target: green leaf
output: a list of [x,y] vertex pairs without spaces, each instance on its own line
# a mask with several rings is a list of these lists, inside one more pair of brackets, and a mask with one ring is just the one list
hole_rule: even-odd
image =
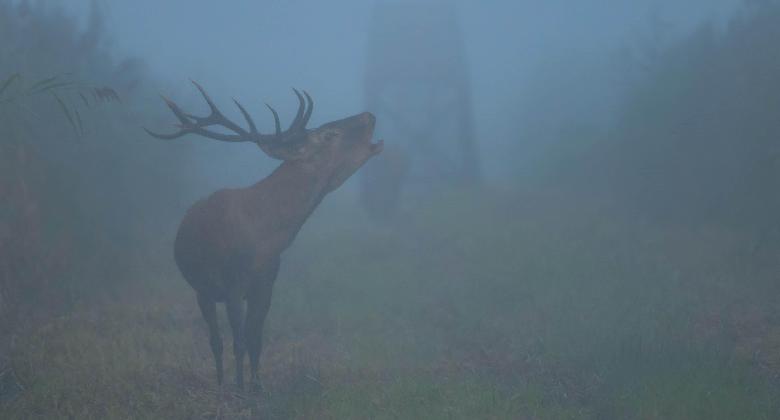
[[29,89],[27,94],[31,95],[54,90],[59,88],[64,87],[72,86],[74,83],[70,81],[62,81],[64,82],[59,82],[47,85],[41,86],[35,90]]
[[77,107],[74,107],[73,111],[74,111],[75,116],[78,127],[78,133],[79,137],[84,135],[84,129],[81,117]]
[[41,80],[37,82],[27,89],[28,91],[32,91],[36,89],[49,83],[51,83],[55,81],[60,77],[58,76],[55,76]]
[[4,92],[13,82],[21,77],[20,73],[15,73],[10,76],[10,77],[6,79],[0,87],[0,95],[1,97]]
[[69,122],[74,131],[78,134],[79,131],[75,122],[70,112],[68,107],[60,97],[56,93],[52,93],[53,96],[59,104],[62,110]]
[[90,108],[90,106],[89,102],[86,97],[82,92],[79,92],[79,95],[83,102],[85,106],[85,107]]

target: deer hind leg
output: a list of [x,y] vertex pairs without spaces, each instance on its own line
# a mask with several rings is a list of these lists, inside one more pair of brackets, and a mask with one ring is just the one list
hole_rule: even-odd
[[244,314],[243,299],[239,296],[230,296],[226,302],[226,308],[233,338],[233,348],[235,360],[235,370],[236,384],[241,390],[244,387],[243,370],[245,352],[244,327]]
[[272,289],[279,270],[279,259],[277,259],[261,271],[255,281],[254,286],[249,292],[247,297],[248,303],[248,308],[245,328],[250,361],[250,374],[252,387],[256,390],[261,390],[262,388],[258,373],[259,367],[259,361],[262,349],[262,339],[264,322],[270,308]]
[[209,328],[210,344],[216,367],[218,384],[221,386],[223,383],[223,366],[222,359],[223,345],[217,321],[216,308],[216,302],[201,293],[197,293],[197,299],[202,315],[206,322]]

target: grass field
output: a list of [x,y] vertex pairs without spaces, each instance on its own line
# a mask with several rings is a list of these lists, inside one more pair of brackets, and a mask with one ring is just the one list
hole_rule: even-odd
[[[228,386],[221,393],[216,386],[206,332],[191,291],[168,261],[170,238],[159,238],[161,252],[150,252],[148,267],[139,267],[138,280],[100,302],[14,336],[9,366],[20,389],[0,400],[0,418],[62,418],[85,419],[173,418],[430,419],[780,419],[780,309],[778,273],[780,253],[753,247],[748,235],[718,227],[661,227],[637,221],[607,203],[589,203],[551,192],[452,192],[408,210],[393,227],[375,227],[364,221],[358,208],[338,201],[328,202],[303,231],[285,259],[269,316],[262,367],[264,394],[240,393]],[[226,345],[229,330],[221,312]]]

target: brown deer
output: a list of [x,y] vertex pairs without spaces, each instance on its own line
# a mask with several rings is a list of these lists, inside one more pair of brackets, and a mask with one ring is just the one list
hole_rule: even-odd
[[[297,115],[288,129],[282,132],[277,112],[267,104],[275,120],[275,134],[260,134],[245,107],[233,100],[248,124],[247,130],[225,117],[200,85],[194,82],[210,109],[209,116],[201,117],[183,112],[176,102],[163,98],[179,122],[177,133],[159,134],[146,130],[151,135],[159,139],[170,140],[191,134],[226,142],[253,142],[269,156],[284,162],[267,177],[250,187],[220,190],[194,204],[187,212],[178,229],[174,247],[175,260],[182,275],[195,290],[198,304],[209,329],[211,350],[214,356],[219,386],[223,384],[222,343],[217,321],[216,304],[224,301],[233,337],[237,386],[243,390],[243,363],[246,345],[249,353],[251,384],[259,389],[258,366],[262,343],[263,325],[270,306],[273,285],[277,276],[282,252],[289,247],[304,223],[325,196],[339,187],[369,159],[382,151],[383,142],[371,143],[376,118],[368,112],[325,124],[315,129],[305,128],[313,110],[313,102],[308,93],[293,89],[299,102]],[[230,133],[214,131],[209,127],[221,127]],[[244,299],[248,303],[244,318]]]

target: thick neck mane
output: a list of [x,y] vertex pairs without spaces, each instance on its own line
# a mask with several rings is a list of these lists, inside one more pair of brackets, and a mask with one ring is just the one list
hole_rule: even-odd
[[207,199],[192,207],[183,220],[178,231],[175,248],[176,259],[180,267],[192,267],[200,271],[202,265],[223,267],[227,271],[235,264],[236,256],[242,258],[251,256],[255,266],[259,267],[278,257],[293,241],[305,222],[327,193],[327,178],[306,162],[286,161],[260,182],[246,188],[220,190]]
[[[262,209],[275,215],[274,219],[284,226],[295,226],[300,227],[320,203],[329,190],[326,188],[328,179],[318,172],[317,168],[305,162],[293,161],[285,161],[267,177],[246,189],[245,202],[252,209]],[[269,214],[257,214],[257,217],[268,218]]]

